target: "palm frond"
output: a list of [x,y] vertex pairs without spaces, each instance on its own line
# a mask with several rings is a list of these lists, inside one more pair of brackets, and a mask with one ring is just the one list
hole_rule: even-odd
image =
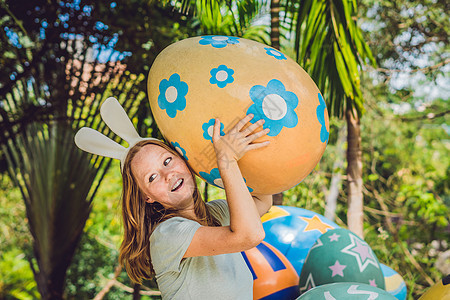
[[331,114],[342,118],[345,107],[355,108],[359,115],[364,112],[363,101],[360,86],[360,73],[363,65],[368,62],[374,65],[375,61],[367,43],[363,40],[361,30],[355,21],[356,11],[356,3],[343,0],[300,0],[298,1],[287,1],[284,7],[285,11],[293,14],[289,25],[295,37],[295,48],[297,55],[297,60],[314,79],[320,90],[322,90]]

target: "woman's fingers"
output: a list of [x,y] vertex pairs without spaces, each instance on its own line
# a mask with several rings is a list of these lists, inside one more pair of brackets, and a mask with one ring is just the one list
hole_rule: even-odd
[[217,141],[219,139],[220,135],[220,120],[216,118],[215,121],[213,128],[213,137],[212,135],[213,142]]
[[270,141],[266,141],[264,142],[249,144],[246,148],[246,152],[249,151],[265,147],[269,145],[270,143]]
[[242,130],[242,133],[246,136],[248,136],[256,129],[261,126],[265,123],[265,120],[263,119],[261,119],[259,120],[253,124],[252,124],[246,128]]
[[235,130],[239,132],[254,116],[253,114],[248,114],[250,115],[247,115],[236,124],[231,131],[234,129]]
[[271,129],[267,128],[255,133],[248,136],[247,136],[246,140],[250,143],[263,136],[267,135],[270,131],[270,130]]

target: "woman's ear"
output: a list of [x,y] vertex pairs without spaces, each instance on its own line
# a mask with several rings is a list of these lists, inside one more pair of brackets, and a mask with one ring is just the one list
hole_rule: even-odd
[[146,202],[151,204],[155,202],[155,201],[148,197],[147,196],[145,200]]

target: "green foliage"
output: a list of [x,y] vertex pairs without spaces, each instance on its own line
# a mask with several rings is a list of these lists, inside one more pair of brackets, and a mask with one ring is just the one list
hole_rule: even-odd
[[444,202],[449,193],[448,173],[450,166],[450,158],[446,154],[450,145],[447,133],[444,129],[448,119],[446,115],[436,118],[429,118],[431,111],[441,110],[446,101],[437,100],[430,104],[431,109],[420,112],[413,110],[404,115],[395,114],[392,108],[382,96],[371,97],[368,93],[367,98],[371,108],[362,124],[363,161],[367,167],[364,171],[366,216],[365,230],[366,238],[382,262],[388,264],[402,275],[407,283],[411,299],[417,299],[429,284],[414,265],[405,251],[410,251],[426,275],[436,281],[444,275],[435,263],[438,255],[447,248],[450,206]]
[[0,176],[0,226],[1,230],[0,237],[0,299],[35,299],[39,297],[35,280],[29,265],[28,259],[31,254],[31,237],[27,227],[27,219],[25,213],[24,204],[21,198],[20,191],[14,187],[12,183],[7,176]]
[[[114,267],[118,260],[118,255],[117,248],[110,248],[98,242],[94,236],[88,232],[84,234],[79,247],[71,265],[67,273],[66,285],[65,292],[67,299],[93,299],[98,292],[102,289],[108,278],[104,276],[109,275],[114,273]],[[109,299],[114,299],[110,297]]]
[[14,299],[29,300],[39,298],[39,294],[37,290],[37,285],[28,262],[25,258],[25,254],[18,248],[12,248],[11,250],[2,252],[0,255],[0,298],[5,300]]

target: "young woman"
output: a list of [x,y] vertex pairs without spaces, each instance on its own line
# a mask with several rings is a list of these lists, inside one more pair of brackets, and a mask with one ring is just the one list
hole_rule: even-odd
[[220,121],[216,119],[213,132],[213,143],[219,170],[226,194],[226,200],[215,200],[205,204],[198,190],[193,172],[178,153],[162,142],[149,140],[139,142],[129,150],[122,167],[123,183],[123,203],[124,239],[120,249],[120,260],[132,280],[136,282],[155,276],[163,299],[252,299],[253,279],[240,252],[255,247],[264,239],[264,232],[260,218],[272,205],[272,195],[251,195],[244,181],[237,162],[249,151],[267,146],[270,142],[255,142],[256,139],[267,134],[269,129],[254,132],[264,121],[248,124],[254,115],[247,115],[224,136],[220,136]]

